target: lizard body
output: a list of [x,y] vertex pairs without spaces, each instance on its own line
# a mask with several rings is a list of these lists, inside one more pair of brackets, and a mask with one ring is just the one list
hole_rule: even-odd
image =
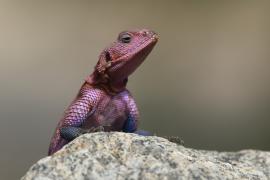
[[152,31],[145,29],[140,30],[128,31],[120,33],[117,40],[108,47],[103,50],[93,73],[87,77],[79,92],[76,97],[65,112],[63,117],[59,122],[51,141],[48,154],[50,155],[61,149],[66,144],[74,138],[82,130],[91,130],[92,128],[103,127],[105,131],[115,131],[134,132],[137,130],[139,114],[136,104],[131,94],[126,88],[128,78],[145,59],[157,42],[157,35]]

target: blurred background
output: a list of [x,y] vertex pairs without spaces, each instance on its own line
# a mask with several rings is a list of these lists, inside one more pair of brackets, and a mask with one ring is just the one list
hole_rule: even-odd
[[225,151],[233,151],[243,149],[253,149],[270,150],[270,70],[270,40],[269,1],[258,0],[218,1],[199,0],[179,1],[138,0],[134,1],[108,1],[104,0],[88,1],[32,1],[0,0],[0,123],[0,136],[1,144],[0,163],[0,173],[3,179],[17,179],[23,175],[33,163],[46,155],[49,142],[57,123],[64,111],[76,94],[86,76],[92,72],[101,50],[115,40],[119,32],[129,29],[138,28],[151,28],[159,34],[160,40],[155,48],[138,70],[130,77],[128,86],[137,101],[141,116],[140,128],[151,131],[161,136],[179,136],[184,140],[187,147],[202,149]]

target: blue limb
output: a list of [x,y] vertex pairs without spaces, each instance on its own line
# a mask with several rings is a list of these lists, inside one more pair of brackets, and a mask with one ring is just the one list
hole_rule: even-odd
[[136,124],[134,118],[133,119],[131,115],[128,115],[127,119],[123,127],[123,132],[128,132],[132,133],[135,132],[137,127],[136,128]]
[[84,129],[79,127],[75,127],[69,126],[68,127],[64,127],[60,128],[60,133],[61,137],[69,141],[71,141],[78,137],[79,136],[83,134],[88,133],[99,132],[104,131],[104,127],[103,126],[93,127],[89,129]]
[[150,136],[154,135],[150,132],[143,130],[136,130],[137,126],[136,128],[137,125],[135,121],[135,118],[132,118],[132,117],[130,114],[127,119],[125,125],[124,123],[123,132],[125,132],[134,133],[139,135],[146,136]]
[[68,127],[64,127],[60,128],[60,133],[61,137],[69,141],[71,141],[76,138],[82,134],[83,134],[83,130],[82,128],[69,126]]

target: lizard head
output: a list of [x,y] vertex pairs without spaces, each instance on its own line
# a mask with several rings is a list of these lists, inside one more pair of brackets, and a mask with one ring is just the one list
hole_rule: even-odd
[[158,39],[157,34],[152,31],[145,29],[141,29],[143,30],[127,31],[121,32],[118,36],[117,40],[104,50],[101,54],[98,62],[95,69],[98,76],[106,79],[112,84],[126,83],[128,76],[133,73],[140,64],[144,61],[147,56],[151,51],[155,45]]

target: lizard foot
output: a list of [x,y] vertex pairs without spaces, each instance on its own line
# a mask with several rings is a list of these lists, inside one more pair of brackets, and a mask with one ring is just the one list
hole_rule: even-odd
[[78,137],[79,136],[83,134],[90,133],[99,132],[103,132],[105,131],[105,127],[104,126],[92,127],[89,129],[85,129],[78,127],[74,127],[70,126],[68,127],[64,127],[60,128],[60,133],[61,137],[69,141],[71,141]]
[[81,135],[85,133],[85,130],[81,128],[77,127],[64,127],[60,128],[60,136],[66,140],[71,141]]
[[144,136],[153,136],[153,134],[151,132],[143,130],[137,130],[134,132],[133,133]]

